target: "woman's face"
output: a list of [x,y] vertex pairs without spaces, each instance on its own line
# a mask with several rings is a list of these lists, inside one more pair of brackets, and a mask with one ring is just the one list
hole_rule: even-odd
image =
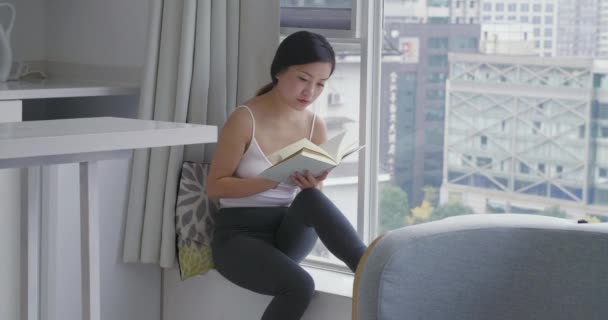
[[278,80],[276,87],[282,97],[289,106],[298,110],[303,110],[315,100],[322,93],[326,80],[330,77],[331,71],[331,64],[324,62],[313,63],[291,66],[276,76]]

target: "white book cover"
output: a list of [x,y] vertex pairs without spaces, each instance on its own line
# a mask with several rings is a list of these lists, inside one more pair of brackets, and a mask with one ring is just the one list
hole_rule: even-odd
[[290,177],[293,173],[298,172],[303,173],[307,170],[311,172],[313,176],[317,176],[321,174],[325,171],[336,167],[347,156],[360,150],[365,146],[358,146],[356,142],[346,143],[344,139],[346,132],[342,132],[319,146],[307,139],[303,139],[291,144],[272,154],[268,158],[274,165],[261,173],[259,176],[275,181],[291,185],[294,184]]

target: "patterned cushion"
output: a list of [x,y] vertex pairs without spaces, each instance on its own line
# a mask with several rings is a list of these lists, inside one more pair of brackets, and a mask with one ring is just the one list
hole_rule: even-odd
[[210,246],[213,234],[214,221],[213,216],[218,207],[215,201],[208,198],[205,191],[208,171],[208,165],[194,162],[184,162],[182,166],[176,209],[176,226],[178,261],[182,280],[205,273],[214,267]]

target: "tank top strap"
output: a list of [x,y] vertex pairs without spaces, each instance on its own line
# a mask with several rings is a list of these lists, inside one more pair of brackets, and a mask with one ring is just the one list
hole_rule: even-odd
[[317,114],[316,113],[315,111],[313,114],[313,118],[311,127],[309,140],[312,140],[313,135],[314,131],[315,123]]
[[249,113],[251,117],[252,121],[252,134],[250,144],[255,138],[255,119],[253,113],[249,107],[245,105],[242,105],[237,108],[245,108]]

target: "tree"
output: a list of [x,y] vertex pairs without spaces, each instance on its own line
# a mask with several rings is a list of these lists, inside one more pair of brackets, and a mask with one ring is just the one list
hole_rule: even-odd
[[439,192],[437,188],[432,186],[426,185],[428,186],[423,187],[422,189],[424,193],[424,199],[428,201],[431,205],[431,206],[436,207],[439,203]]
[[449,201],[433,210],[432,220],[437,220],[442,219],[448,217],[468,214],[472,214],[474,213],[473,209],[465,205],[459,201]]
[[433,212],[433,208],[428,200],[423,200],[420,206],[415,208],[411,210],[411,214],[406,219],[407,224],[409,225],[421,223],[429,221]]
[[382,233],[401,227],[405,225],[405,218],[409,211],[409,206],[407,193],[397,186],[391,185],[383,187],[380,195],[379,214],[379,232]]

